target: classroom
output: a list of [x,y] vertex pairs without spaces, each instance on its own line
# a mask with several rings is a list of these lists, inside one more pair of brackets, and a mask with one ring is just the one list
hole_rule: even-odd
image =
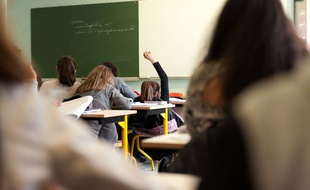
[[[156,76],[156,73],[145,64],[142,54],[143,51],[151,51],[156,55],[158,60],[164,67],[170,78],[170,87],[172,92],[178,92],[185,93],[188,83],[188,79],[191,74],[192,70],[199,61],[198,56],[203,48],[205,35],[212,27],[212,23],[215,18],[218,11],[223,3],[223,1],[204,1],[206,0],[184,1],[162,0],[153,0],[149,1],[138,1],[139,5],[139,62],[140,76],[137,78],[129,78],[124,80],[135,90],[140,91],[141,81]],[[31,8],[49,7],[98,3],[121,2],[116,0],[110,1],[95,0],[85,1],[81,0],[63,1],[59,0],[55,1],[39,1],[31,0],[26,2],[21,0],[8,1],[7,17],[12,26],[12,33],[16,40],[18,45],[22,51],[24,55],[30,59],[31,53],[31,31],[30,24],[31,18],[30,12]],[[150,9],[155,9],[162,14],[153,13]],[[206,12],[204,17],[199,16],[199,12]],[[206,11],[204,7],[216,7]],[[175,14],[170,14],[171,9],[175,9]],[[176,64],[178,65],[178,70],[174,69]],[[181,45],[179,41],[183,41]]]
[[[213,1],[209,0],[151,0],[140,0],[139,2],[139,67],[140,73],[139,77],[129,78],[124,80],[135,90],[140,92],[141,81],[151,78],[156,79],[156,74],[153,70],[148,68],[143,59],[142,52],[147,51],[152,51],[156,56],[158,60],[164,67],[169,77],[170,91],[185,93],[187,88],[189,77],[191,76],[193,68],[199,63],[204,50],[207,39],[210,35],[215,20],[224,0]],[[21,0],[2,0],[7,6],[7,18],[10,24],[11,32],[23,54],[31,60],[31,8],[51,7],[75,5],[106,3],[124,2],[124,0],[70,0],[64,1],[60,0],[50,1],[46,0],[42,1],[30,0],[25,1]],[[294,5],[293,1],[287,0],[281,0],[289,18],[293,19],[294,11]],[[174,69],[176,64],[179,69]],[[155,13],[160,11],[160,15]],[[203,17],[200,13],[204,13]],[[173,14],[170,13],[173,9]]]
[[[135,62],[133,68],[134,74],[127,74],[131,67],[127,65],[120,69],[120,76],[134,91],[139,92],[144,81],[153,80],[159,82],[160,80],[155,71],[147,62],[143,53],[147,51],[151,51],[166,72],[169,78],[169,91],[183,93],[185,96],[191,80],[191,77],[195,75],[194,70],[203,59],[208,46],[211,41],[211,33],[215,26],[215,22],[226,0],[219,0],[215,1],[207,0],[87,0],[55,0],[51,1],[47,0],[2,0],[1,3],[6,7],[5,14],[7,26],[16,45],[20,49],[22,54],[29,62],[33,62],[40,74],[40,64],[43,71],[42,61],[34,60],[34,51],[38,50],[42,44],[36,47],[33,43],[39,41],[37,36],[33,34],[35,30],[40,30],[40,15],[48,10],[54,11],[57,8],[64,8],[70,11],[79,6],[81,10],[88,6],[107,6],[110,4],[116,7],[119,4],[130,2],[135,3],[136,8],[137,21],[136,25],[123,30],[134,30],[138,28],[135,32],[137,39],[134,39],[133,52],[138,54],[134,57]],[[297,33],[302,39],[307,40],[307,31],[303,30],[302,22],[307,22],[296,16],[296,11],[306,8],[304,4],[300,8],[296,0],[280,0],[286,15],[290,20],[295,21]],[[122,133],[127,135],[122,137],[123,150],[126,156],[130,145],[127,142],[127,136],[130,131],[127,127],[127,116],[138,113],[140,108],[135,111],[130,110],[118,115],[117,111],[112,113],[115,114],[113,122],[118,123],[121,127]],[[168,134],[167,128],[168,118],[168,109],[173,107],[158,105],[156,109],[161,110],[156,113],[163,117],[163,122],[164,134]],[[99,118],[99,124],[105,124],[106,120],[102,119],[106,113],[102,112],[97,114],[93,113],[88,114],[83,112],[83,114],[78,116],[90,120]],[[97,62],[90,66],[84,63],[82,65],[83,70],[91,69],[99,63],[98,59]],[[87,75],[81,74],[77,74],[77,81],[83,83]],[[145,146],[153,147],[153,139],[151,138],[145,141]],[[42,76],[44,82],[54,78],[49,75],[44,73]],[[52,32],[56,33],[58,25],[54,22],[51,27]],[[71,23],[77,25],[85,21],[71,19]],[[171,143],[172,148],[181,149],[183,145],[176,144]],[[71,49],[73,53],[76,48],[74,46],[63,54],[69,55]],[[42,26],[48,31],[41,30],[45,33],[48,33],[49,28],[49,24]],[[196,179],[190,182],[191,183],[198,188]],[[111,12],[107,12],[105,16],[112,15],[113,10],[118,10],[113,8]],[[61,16],[66,16],[62,13],[56,17],[60,22]],[[79,59],[77,59],[77,73],[79,73]],[[164,135],[159,139],[163,142],[166,140]],[[185,138],[186,142],[190,141],[188,134]],[[94,21],[95,27],[101,24]],[[85,31],[80,30],[75,33],[84,33]],[[57,49],[57,44],[53,44],[52,47]],[[117,51],[110,54],[117,55]],[[158,145],[163,147],[166,148],[166,145]],[[106,35],[112,32],[112,28]],[[55,60],[53,67],[57,64]],[[121,19],[122,14],[118,13]],[[56,60],[63,55],[59,55]],[[84,14],[83,10],[79,13]],[[47,16],[51,17],[52,13]],[[82,44],[84,39],[81,38]],[[80,25],[76,27],[84,27]],[[37,41],[33,41],[35,37]]]

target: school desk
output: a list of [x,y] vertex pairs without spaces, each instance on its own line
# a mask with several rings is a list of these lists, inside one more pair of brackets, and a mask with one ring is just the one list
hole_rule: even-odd
[[144,139],[141,141],[141,145],[143,148],[168,149],[172,149],[177,150],[182,149],[184,145],[188,143],[191,139],[191,135],[190,137],[189,133],[183,133],[176,132],[166,135],[162,135],[151,138]]
[[153,115],[160,114],[163,118],[163,132],[164,134],[168,134],[168,108],[171,108],[176,106],[173,104],[168,104],[152,105],[144,104],[146,105],[140,104],[136,104],[138,105],[133,104],[131,108],[131,110],[136,110],[138,113],[141,112],[145,113],[148,117],[148,115]]
[[151,174],[145,175],[145,176],[151,180],[155,181],[163,185],[165,189],[178,190],[194,190],[198,189],[201,179],[200,177],[193,175],[187,174],[167,173],[159,173],[156,175]]
[[169,103],[177,105],[175,106],[178,107],[183,107],[183,106],[186,102],[187,101],[183,99],[173,98],[169,98]]
[[99,124],[115,123],[118,122],[118,123],[122,128],[122,147],[125,154],[127,157],[128,151],[128,115],[136,114],[138,112],[135,110],[102,110],[95,112],[83,113],[80,117],[84,119],[85,120],[96,120],[100,123]]

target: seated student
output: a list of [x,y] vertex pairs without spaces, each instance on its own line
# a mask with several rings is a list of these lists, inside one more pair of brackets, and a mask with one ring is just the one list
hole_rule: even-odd
[[[103,65],[111,69],[112,72],[114,77],[114,87],[118,90],[119,90],[122,95],[128,98],[134,99],[139,96],[124,82],[124,80],[119,77],[119,70],[113,63],[109,62],[104,62],[100,64]],[[133,152],[133,156],[140,162],[145,162],[146,160],[146,159],[142,157],[136,147],[133,147],[134,151]],[[135,131],[132,131],[132,132],[128,134],[128,143],[131,143],[136,134]],[[116,123],[115,123],[119,139],[121,139],[121,127]]]
[[[120,109],[130,109],[131,107],[130,100],[122,95],[113,85],[113,75],[111,69],[103,65],[99,65],[93,69],[87,77],[85,81],[80,85],[76,91],[75,95],[84,96],[89,95],[93,97],[94,101],[101,105],[96,108],[107,109],[112,109],[113,104]],[[117,141],[118,137],[117,131],[114,123],[104,125],[100,126],[97,121],[91,121],[90,124],[95,135],[112,143],[114,143]]]
[[[169,104],[169,93],[168,78],[165,72],[160,65],[153,57],[152,53],[148,51],[143,54],[145,58],[150,61],[156,70],[160,78],[161,85],[154,81],[144,81],[141,86],[141,96],[134,99],[134,102],[157,101],[167,101]],[[154,115],[146,116],[143,114],[138,113],[138,114],[132,116],[130,124],[134,127],[135,131],[139,134],[145,134],[149,136],[155,136],[163,134],[163,118],[159,115]],[[174,132],[179,126],[183,125],[183,119],[176,114],[169,108],[168,118],[169,116],[168,132]]]
[[119,77],[119,70],[113,63],[109,62],[103,62],[101,64],[111,69],[112,72],[114,77],[114,87],[118,90],[119,90],[122,95],[129,98],[134,99],[138,96],[124,81],[124,80]]
[[104,142],[99,142],[93,139],[84,124],[75,120],[65,117],[60,116],[53,107],[32,91],[36,91],[36,86],[30,84],[31,92],[26,89],[30,86],[24,85],[30,81],[36,83],[36,78],[35,74],[29,65],[14,49],[13,43],[6,30],[3,13],[5,11],[0,11],[0,99],[0,189],[10,190],[27,189],[35,190],[48,188],[52,184],[58,184],[66,189],[83,190],[96,190],[100,189],[104,190],[115,189],[138,190],[159,190],[167,188],[157,181],[147,178],[135,169],[129,166],[123,157],[116,152],[112,154],[111,147]]
[[[296,34],[292,25],[286,16],[279,0],[227,0],[219,17],[217,23],[210,46],[204,61],[196,69],[191,79],[187,93],[187,100],[185,106],[185,123],[192,139],[178,154],[172,163],[168,166],[167,171],[200,175],[206,170],[205,166],[206,162],[200,155],[210,156],[211,145],[206,143],[206,139],[217,139],[218,134],[222,127],[226,117],[226,113],[230,108],[235,97],[249,86],[267,77],[272,77],[278,73],[290,71],[303,60],[307,53],[305,45]],[[207,134],[204,132],[208,130]]]
[[[169,102],[169,93],[168,78],[165,72],[162,68],[160,64],[154,59],[152,53],[149,51],[143,54],[145,58],[150,61],[156,70],[160,78],[161,85],[154,81],[144,81],[141,86],[141,96],[135,98],[133,102],[155,101],[165,101]],[[143,113],[138,113],[138,114],[130,116],[129,122],[129,126],[134,129],[134,133],[132,135],[138,134],[142,134],[148,136],[155,136],[163,134],[163,119],[160,114],[156,115],[145,116]],[[176,114],[173,110],[169,109],[168,118],[168,132],[170,133],[175,131],[179,126],[183,125],[183,119]],[[147,160],[139,154],[141,153],[137,151],[136,147],[130,147],[134,149],[134,155],[141,163]],[[163,157],[167,155],[171,155],[171,152],[161,151],[161,153],[156,156],[157,159],[161,159]],[[155,158],[155,154],[154,156],[151,157]]]
[[70,56],[64,56],[60,58],[56,67],[57,75],[58,73],[57,79],[55,79],[48,81],[44,82],[41,86],[40,90],[40,94],[41,94],[49,99],[52,103],[57,104],[63,101],[64,99],[69,98],[73,96],[76,90],[80,85],[80,83],[76,81],[76,63],[74,59]]

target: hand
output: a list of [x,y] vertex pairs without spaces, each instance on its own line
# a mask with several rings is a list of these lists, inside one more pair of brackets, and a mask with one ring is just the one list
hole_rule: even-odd
[[148,60],[153,64],[156,62],[153,57],[152,53],[149,51],[143,53],[144,58]]

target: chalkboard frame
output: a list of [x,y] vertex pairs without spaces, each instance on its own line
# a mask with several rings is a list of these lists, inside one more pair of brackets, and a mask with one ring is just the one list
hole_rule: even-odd
[[35,8],[31,9],[31,52],[33,60],[36,65],[39,73],[42,78],[56,78],[56,74],[55,67],[59,58],[65,55],[71,55],[77,61],[77,78],[85,78],[92,69],[103,61],[109,61],[115,64],[120,70],[120,77],[139,77],[139,33],[138,2],[123,2],[68,6],[39,8]]

